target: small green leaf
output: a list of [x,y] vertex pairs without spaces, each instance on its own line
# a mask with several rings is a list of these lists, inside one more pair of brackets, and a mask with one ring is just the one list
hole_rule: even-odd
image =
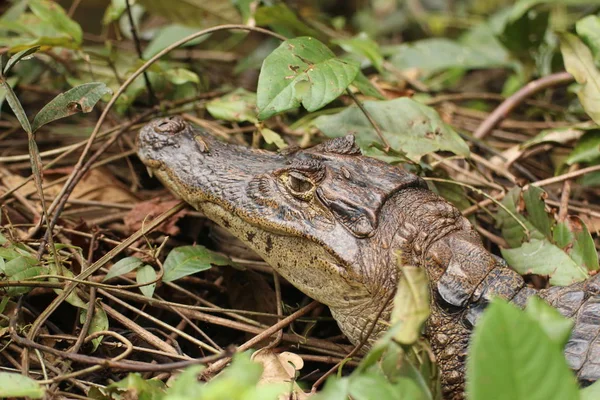
[[366,372],[366,373],[351,377],[348,389],[349,394],[353,397],[350,398],[357,400],[371,400],[375,399],[380,400],[396,400],[404,397],[399,397],[391,383],[382,375],[372,372]]
[[[145,265],[137,270],[136,276],[136,280],[138,284],[143,284],[157,280],[156,279],[156,271],[149,265]],[[156,286],[156,282],[149,285],[143,286],[140,287],[140,290],[145,297],[152,298]]]
[[80,85],[60,94],[43,107],[34,119],[33,126],[34,131],[38,129],[42,126],[48,123],[80,112],[85,113],[89,113],[95,105],[104,95],[113,93],[104,83],[98,82],[94,82]]
[[170,3],[160,0],[138,0],[138,3],[142,5],[147,11],[157,16],[168,19],[173,22],[194,27],[208,27],[223,24],[236,24],[241,23],[241,17],[238,11],[230,1],[217,1],[189,0],[177,2],[176,8]]
[[312,37],[299,37],[284,42],[265,59],[259,77],[257,92],[257,104],[259,111],[258,119],[264,120],[276,114],[298,107],[301,103],[308,111],[316,111],[337,98],[355,78],[359,71],[358,65],[352,61],[339,59],[327,46]]
[[14,88],[18,81],[19,81],[19,77],[17,76],[13,76],[11,77],[6,79],[4,83],[5,84],[0,84],[0,118],[1,116],[1,112],[2,106],[7,95],[7,91],[4,85],[8,85],[10,88]]
[[[502,208],[499,208],[495,217],[502,231],[502,236],[508,243],[510,247],[515,248],[521,246],[522,243],[530,238],[544,240],[545,236],[527,219],[518,212],[517,205],[520,201],[521,192],[521,188],[512,188],[505,196],[501,202],[512,215]],[[521,225],[516,221],[518,220],[529,230],[529,238],[526,233]]]
[[0,397],[8,398],[13,397],[20,397],[41,398],[44,396],[45,392],[44,388],[39,385],[39,383],[32,379],[23,375],[14,373],[0,372]]
[[551,231],[554,220],[550,218],[545,209],[545,204],[544,199],[546,194],[544,190],[535,186],[531,186],[523,191],[523,197],[527,213],[527,218],[537,229],[541,233],[547,238],[551,238],[552,234]]
[[175,85],[182,85],[186,83],[191,83],[198,84],[200,83],[200,79],[197,74],[187,69],[183,68],[174,68],[166,70],[165,74],[166,79]]
[[267,128],[262,128],[261,127],[260,132],[264,139],[268,144],[275,144],[279,150],[287,147],[287,145],[284,140],[283,140],[279,134]]
[[[109,322],[107,314],[101,306],[96,305],[94,309],[94,314],[91,321],[87,334],[89,335],[98,332],[105,331],[109,329]],[[92,351],[96,351],[98,347],[101,343],[104,337],[105,336],[99,336],[92,340]],[[83,324],[85,323],[87,311],[87,304],[85,308],[81,310],[80,319],[80,323]]]
[[570,257],[579,265],[585,268],[589,271],[595,271],[599,269],[599,265],[598,254],[596,250],[594,241],[585,223],[576,217],[568,218],[570,230],[575,233],[574,234],[575,239],[572,247],[569,252]]
[[[143,59],[149,59],[173,43],[178,41],[198,31],[199,29],[188,26],[176,24],[168,25],[161,28],[155,33],[153,38],[143,51]],[[186,43],[181,47],[187,47],[196,45],[209,38],[211,36],[207,34]]]
[[40,46],[34,46],[30,48],[23,50],[17,53],[11,57],[10,58],[6,64],[3,71],[4,75],[8,75],[8,74],[14,65],[15,65],[20,61],[31,55],[39,50]]
[[0,85],[4,88],[5,92],[6,99],[13,112],[17,118],[23,129],[28,133],[33,133],[30,123],[26,114],[21,104],[13,90],[11,86],[4,80],[0,79]]
[[349,388],[350,380],[347,378],[339,378],[334,376],[327,379],[327,380],[323,390],[316,394],[311,396],[311,400],[348,400],[349,392]]
[[579,265],[563,251],[546,239],[534,239],[525,243],[520,247],[512,249],[501,249],[502,255],[511,267],[521,274],[533,274],[546,275],[550,276],[550,284],[558,286],[566,286],[576,282],[582,281],[588,278],[588,273],[583,267]]
[[561,315],[559,311],[548,304],[537,296],[533,296],[529,298],[525,311],[531,318],[539,323],[539,325],[545,332],[552,341],[556,344],[558,348],[562,350],[571,336],[571,330],[574,324],[572,320]]
[[[141,400],[154,400],[163,399],[165,385],[162,381],[153,379],[145,379],[138,373],[129,373],[127,377],[117,382],[112,383],[106,387],[105,393],[114,394],[111,396],[107,396],[107,398],[114,399],[122,399],[126,393],[135,393],[135,398]],[[193,399],[195,397],[189,397],[189,399]]]
[[114,264],[104,278],[103,281],[106,281],[114,277],[120,276],[128,273],[138,268],[144,264],[139,258],[135,257],[127,257],[120,260]]
[[278,2],[272,5],[265,5],[258,8],[254,16],[258,26],[269,26],[276,32],[286,37],[309,36],[318,38],[319,32],[315,30],[303,22],[297,17],[296,13],[289,8],[285,2]]
[[471,340],[470,351],[467,361],[467,374],[466,387],[467,395],[470,400],[541,400],[554,399],[579,400],[577,383],[566,362],[561,350],[547,335],[537,322],[525,313],[514,306],[498,299],[494,299],[476,326]]
[[570,246],[571,246],[574,240],[574,236],[568,226],[566,222],[560,222],[556,224],[553,230],[553,240],[556,245],[564,251]]
[[102,20],[102,24],[106,26],[113,22],[117,21],[123,14],[126,10],[127,6],[126,0],[111,0],[111,2],[106,9]]
[[71,37],[77,45],[81,44],[83,37],[82,29],[79,24],[70,18],[59,4],[53,1],[47,0],[29,0],[29,5],[32,11],[37,17],[53,26],[58,31]]
[[393,324],[400,322],[401,327],[395,334],[395,340],[401,344],[408,345],[415,343],[421,337],[421,328],[423,324],[429,316],[430,311],[429,304],[429,288],[425,270],[421,268],[409,266],[400,266],[399,269],[401,275],[394,301],[394,307],[389,321]]
[[211,264],[220,265],[229,265],[232,263],[230,259],[217,253],[211,251],[203,246],[198,245],[194,246],[183,246],[173,249],[167,257],[164,263],[164,271],[163,282],[170,282],[191,274],[209,269]]
[[569,33],[564,33],[560,35],[561,49],[566,70],[571,73],[580,86],[576,92],[584,109],[594,122],[600,123],[600,72],[594,63],[594,59],[590,50],[577,36]]
[[385,96],[383,96],[365,75],[360,70],[355,79],[352,83],[353,86],[357,88],[360,92],[366,96],[373,97],[380,100],[386,100]]
[[593,130],[585,133],[578,141],[576,145],[567,158],[565,162],[570,165],[576,163],[588,163],[600,160],[600,130]]
[[382,71],[384,59],[377,43],[370,38],[364,32],[354,37],[346,39],[336,39],[331,42],[338,45],[345,51],[357,55],[367,60],[380,72]]
[[[376,122],[393,150],[405,153],[410,160],[418,162],[422,156],[431,152],[442,150],[446,150],[465,157],[469,155],[469,147],[464,141],[450,126],[443,122],[436,110],[411,99],[405,97],[387,101],[366,101],[362,104]],[[358,107],[350,107],[339,113],[320,116],[314,120],[314,125],[329,137],[340,137],[351,133],[355,135],[357,143],[366,155],[379,156],[372,148],[372,143],[379,143],[380,139],[369,121]]]
[[254,123],[258,122],[256,115],[256,94],[248,91],[242,88],[239,88],[228,94],[210,101],[206,104],[206,108],[211,115],[216,119],[229,121],[244,122],[246,121]]

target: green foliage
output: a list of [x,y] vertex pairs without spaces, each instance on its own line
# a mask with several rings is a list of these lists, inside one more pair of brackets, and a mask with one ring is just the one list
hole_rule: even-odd
[[[562,353],[562,332],[560,340],[552,339],[544,327],[547,321],[537,320],[530,315],[501,300],[495,299],[479,321],[472,336],[467,365],[467,392],[469,400],[502,399],[510,400],[561,399],[579,399],[579,395],[576,380],[569,368]],[[553,316],[548,324],[555,326],[558,316]],[[550,306],[537,303],[537,309]]]
[[283,43],[264,60],[258,82],[257,94],[258,118],[265,119],[282,112],[296,108],[301,104],[309,111],[316,111],[337,98],[352,82],[358,74],[359,68],[354,61],[338,59],[332,51],[316,39],[307,36],[288,40]]
[[173,249],[167,257],[164,263],[164,275],[162,280],[165,282],[170,282],[189,275],[209,269],[211,264],[218,265],[231,265],[232,261],[228,258],[199,245],[194,246],[183,246]]
[[0,372],[0,396],[4,398],[19,397],[27,397],[36,399],[44,397],[45,391],[39,383],[28,377],[15,373]]
[[222,97],[216,98],[207,103],[206,106],[207,110],[214,118],[222,120],[240,122],[246,121],[255,123],[259,121],[256,116],[256,94],[248,91],[242,88],[239,88]]
[[[418,162],[422,156],[433,151],[444,150],[466,157],[469,153],[469,148],[460,136],[448,125],[443,122],[435,110],[409,98],[399,98],[394,100],[384,101],[365,101],[363,105],[382,131],[385,138],[394,150],[405,154],[411,161]],[[351,133],[355,134],[358,144],[365,154],[375,156],[383,156],[380,152],[371,147],[372,143],[380,141],[375,130],[362,111],[356,107],[350,107],[336,114],[320,116],[314,122],[315,126],[329,137],[339,137]]]

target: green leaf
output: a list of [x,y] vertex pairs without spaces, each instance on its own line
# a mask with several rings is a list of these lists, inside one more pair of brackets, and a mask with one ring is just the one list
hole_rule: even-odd
[[425,270],[421,268],[409,266],[399,266],[399,270],[401,275],[394,301],[394,307],[389,321],[393,324],[400,322],[401,326],[394,336],[395,340],[400,344],[409,345],[414,343],[420,338],[422,326],[429,316],[430,311],[429,304],[429,288]]
[[566,222],[560,222],[556,224],[553,230],[553,240],[555,244],[563,250],[567,250],[568,247],[571,246],[574,240],[574,236]]
[[279,150],[287,147],[287,145],[280,135],[274,131],[267,128],[262,128],[259,130],[266,143],[271,144],[275,144]]
[[349,384],[350,382],[348,378],[343,378],[341,379],[334,376],[328,378],[324,386],[323,390],[316,394],[311,396],[311,400],[347,400],[349,393]]
[[534,239],[525,243],[520,247],[513,249],[501,249],[502,255],[511,267],[521,274],[533,274],[546,275],[550,276],[550,284],[558,286],[566,286],[576,282],[582,281],[588,278],[588,273],[583,267],[579,265],[570,257],[566,253],[546,239]]
[[[109,322],[107,314],[101,306],[96,305],[94,309],[94,313],[87,333],[89,335],[98,332],[105,331],[109,329]],[[103,335],[99,336],[92,340],[92,351],[96,351],[98,347],[101,343],[104,337]],[[82,325],[85,323],[87,311],[87,307],[81,310],[80,318],[80,322]]]
[[191,83],[198,84],[200,83],[200,79],[197,74],[187,69],[183,68],[172,68],[165,71],[165,76],[167,80],[175,85],[182,85],[186,83]]
[[551,238],[552,234],[551,231],[554,221],[548,214],[545,209],[545,204],[544,199],[546,195],[545,191],[543,189],[533,186],[531,186],[522,192],[527,214],[527,218],[537,229],[541,233],[547,238]]
[[44,396],[45,392],[44,388],[40,386],[38,382],[30,378],[20,374],[4,372],[0,372],[0,397],[10,398],[11,397],[22,397],[41,398]]
[[21,51],[12,56],[7,62],[3,72],[5,76],[9,73],[13,66],[17,64],[20,61],[31,55],[39,50],[40,46],[33,46],[33,47]]
[[178,1],[176,7],[171,3],[160,0],[137,0],[148,11],[153,14],[169,20],[176,23],[194,27],[208,27],[223,24],[236,24],[241,23],[241,17],[235,6],[229,1],[216,1],[190,0]]
[[230,259],[217,253],[211,251],[203,246],[198,245],[194,246],[183,246],[173,249],[167,257],[164,263],[164,271],[163,282],[170,282],[191,274],[209,269],[211,264],[220,265],[229,265],[232,263]]
[[80,112],[85,113],[91,112],[96,103],[106,94],[111,94],[112,90],[103,83],[99,82],[94,82],[77,86],[64,93],[60,94],[43,107],[34,119],[33,124],[34,131],[38,129],[42,126],[48,123]]
[[539,324],[525,313],[514,306],[495,298],[476,325],[471,341],[470,351],[467,361],[467,378],[466,387],[467,395],[470,400],[540,400],[555,399],[574,400],[578,399],[578,389],[576,381],[568,366],[560,348],[549,338]]
[[580,86],[577,90],[577,94],[584,109],[594,122],[600,124],[600,72],[595,65],[590,49],[578,38],[574,35],[569,33],[564,33],[560,35],[561,49],[566,70],[571,73]]
[[579,140],[565,161],[569,165],[576,163],[591,163],[600,160],[600,130],[592,130],[585,133]]
[[366,373],[351,377],[348,391],[354,400],[371,400],[375,399],[380,400],[395,400],[403,397],[399,397],[391,383],[382,375],[371,372],[366,372]]
[[127,257],[120,260],[114,264],[104,278],[103,281],[106,281],[112,278],[126,274],[138,268],[144,264],[139,258],[131,256],[132,257]]
[[[129,373],[127,377],[117,382],[112,383],[106,387],[106,392],[114,395],[106,397],[110,399],[121,399],[124,397],[128,397],[128,394],[135,393],[134,398],[141,400],[158,400],[163,398],[165,385],[162,381],[153,379],[145,379],[138,373]],[[189,397],[189,399],[193,399],[195,397]]]
[[4,84],[0,84],[0,118],[1,116],[1,109],[5,99],[6,99],[7,93],[7,89],[6,91],[5,85],[9,85],[8,86],[13,89],[19,80],[19,76],[14,76],[5,80]]
[[577,33],[585,43],[591,50],[593,54],[596,65],[600,65],[600,18],[595,15],[589,15],[577,21],[576,26]]
[[[405,153],[410,160],[418,162],[422,156],[431,152],[442,150],[449,151],[465,157],[469,156],[469,148],[460,136],[448,125],[443,122],[438,113],[434,109],[408,98],[405,97],[387,101],[367,101],[362,104],[376,122],[393,150]],[[328,137],[340,137],[351,133],[355,135],[358,144],[367,155],[379,156],[371,147],[372,142],[379,143],[379,139],[374,129],[365,116],[358,107],[351,107],[337,114],[320,116],[314,120],[314,124]]]
[[113,22],[117,21],[123,14],[126,10],[127,6],[126,0],[111,0],[111,2],[106,9],[102,20],[102,24],[106,26]]
[[574,324],[572,320],[561,315],[559,311],[548,304],[537,296],[531,296],[528,300],[525,310],[528,316],[533,320],[537,321],[539,325],[550,339],[556,344],[558,348],[562,350],[571,336],[571,330]]
[[44,22],[48,23],[60,32],[70,36],[77,45],[81,44],[83,37],[82,30],[78,23],[71,19],[66,13],[63,8],[55,2],[48,0],[29,0],[29,6],[34,14]]
[[206,368],[201,365],[195,365],[187,368],[176,377],[168,389],[163,400],[172,400],[195,399],[198,397],[198,392],[202,389],[202,385],[198,379],[198,375]]
[[310,27],[300,20],[292,10],[283,2],[279,2],[273,5],[267,5],[260,7],[257,9],[254,17],[258,26],[269,26],[276,32],[286,37],[306,36],[319,37],[319,32]]
[[17,118],[23,129],[28,133],[32,133],[31,126],[29,122],[28,118],[19,100],[13,90],[11,86],[4,80],[0,79],[0,85],[4,88],[5,92],[6,99],[13,112]]
[[[198,29],[183,25],[176,24],[172,24],[161,28],[155,33],[153,38],[143,51],[143,59],[149,59],[173,43],[178,41],[198,31]],[[186,47],[196,45],[209,38],[212,35],[205,35],[188,42],[180,47]]]
[[380,100],[386,100],[385,96],[383,96],[365,75],[360,70],[355,79],[351,84],[358,89],[362,93],[367,96],[373,97]]
[[336,58],[333,52],[318,40],[308,37],[301,37],[285,41],[265,59],[259,77],[257,92],[257,104],[259,111],[258,119],[266,119],[278,113],[295,108],[301,104],[310,112],[318,110],[337,98],[357,76],[359,69],[358,65],[353,62]]
[[364,32],[354,37],[346,39],[338,39],[332,40],[332,43],[339,45],[346,52],[354,54],[362,58],[368,60],[380,73],[383,69],[383,65],[384,59],[378,44],[370,38]]
[[246,121],[254,123],[258,122],[256,115],[256,94],[248,91],[242,88],[239,88],[224,96],[210,101],[206,104],[206,108],[211,115],[216,119],[229,121],[244,122]]
[[[157,276],[155,270],[149,265],[145,265],[138,269],[136,275],[136,282],[139,284],[144,284],[150,282],[155,281]],[[140,287],[140,290],[145,297],[152,298],[154,291],[156,287],[156,282],[149,285],[144,286]]]
[[483,49],[478,48],[469,44],[463,44],[449,39],[441,38],[430,38],[399,45],[388,49],[394,53],[390,59],[390,63],[400,70],[414,69],[418,69],[423,75],[428,76],[437,72],[453,68],[470,69],[475,69],[501,67],[512,65],[506,53],[490,54]]
[[600,381],[596,381],[596,382],[580,391],[580,400],[596,400],[600,398]]
[[[30,279],[46,273],[47,271],[44,267],[36,266],[28,266],[14,274],[10,277],[9,281],[17,281],[28,280]],[[29,292],[33,287],[19,286],[13,286],[6,289],[6,295],[11,297]],[[6,263],[6,269],[9,269],[8,265],[16,260],[12,260],[11,262]]]
[[519,1],[515,5],[508,13],[501,31],[497,33],[499,39],[509,51],[521,58],[529,59],[544,41],[549,21],[549,11],[541,9],[533,9],[533,6],[528,4],[528,1]]
[[589,271],[594,271],[599,269],[599,265],[598,254],[596,250],[594,241],[585,223],[576,217],[572,217],[567,220],[570,231],[574,233],[574,239],[572,247],[569,251],[570,257],[579,265],[585,268]]
[[[508,243],[510,247],[515,248],[521,246],[522,243],[530,238],[544,240],[545,236],[527,219],[518,213],[517,206],[520,202],[521,188],[514,188],[509,191],[501,202],[512,215],[502,208],[498,208],[497,214],[495,216],[496,220],[502,231],[502,236]],[[529,234],[528,238],[525,232],[517,220],[527,227]]]

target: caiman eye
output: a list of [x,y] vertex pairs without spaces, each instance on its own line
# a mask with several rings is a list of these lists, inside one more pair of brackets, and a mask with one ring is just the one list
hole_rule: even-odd
[[290,191],[294,196],[299,197],[304,200],[308,200],[308,199],[312,194],[314,188],[314,184],[306,177],[296,172],[290,172],[287,176],[287,181],[286,179],[287,186]]

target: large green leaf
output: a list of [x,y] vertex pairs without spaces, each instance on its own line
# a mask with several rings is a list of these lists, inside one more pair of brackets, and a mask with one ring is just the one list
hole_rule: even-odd
[[545,400],[550,399],[579,400],[577,383],[567,364],[560,348],[548,336],[536,321],[514,306],[497,299],[492,302],[474,329],[467,364],[467,395],[470,400]]
[[594,122],[600,123],[600,72],[596,66],[590,49],[575,35],[568,33],[564,33],[560,35],[561,49],[566,70],[573,75],[575,79],[580,85],[577,91],[577,94],[584,109]]
[[34,119],[32,128],[33,132],[48,123],[80,112],[85,113],[91,112],[96,103],[105,95],[113,92],[104,83],[98,82],[93,82],[80,85],[60,94],[43,107]]
[[571,330],[574,324],[573,320],[567,318],[561,315],[559,311],[545,302],[537,296],[532,296],[528,301],[525,311],[532,319],[538,322],[540,326],[554,343],[561,349],[565,346],[571,334]]
[[312,37],[301,37],[285,41],[265,59],[259,77],[257,92],[257,104],[259,111],[258,119],[266,119],[278,113],[295,108],[301,104],[309,111],[315,111],[334,100],[352,83],[359,71],[359,65],[353,61],[339,59],[327,46]]
[[[395,151],[404,152],[409,159],[418,162],[422,156],[428,153],[441,150],[449,151],[465,157],[469,156],[469,148],[459,135],[448,125],[443,122],[439,115],[434,109],[408,98],[399,98],[394,100],[384,101],[364,101],[364,107],[377,123],[387,141]],[[314,120],[314,124],[326,135],[330,137],[340,137],[350,133],[354,134],[361,149],[367,154],[377,156],[377,152],[371,148],[372,143],[381,142],[376,132],[363,113],[358,107],[351,107],[337,114],[320,116]]]
[[45,392],[44,388],[36,381],[26,376],[16,373],[0,372],[0,397],[6,398],[17,397],[28,397],[37,399],[43,397]]
[[557,246],[551,243],[546,239],[532,239],[520,247],[512,249],[501,249],[502,255],[511,267],[521,274],[533,274],[546,275],[550,276],[550,284],[558,286],[566,286],[576,282],[582,281],[588,278],[587,270],[576,262]]
[[203,246],[197,245],[195,246],[183,246],[173,249],[167,257],[164,263],[164,271],[163,282],[169,282],[191,274],[209,269],[211,264],[220,265],[231,265],[231,259],[211,251]]

